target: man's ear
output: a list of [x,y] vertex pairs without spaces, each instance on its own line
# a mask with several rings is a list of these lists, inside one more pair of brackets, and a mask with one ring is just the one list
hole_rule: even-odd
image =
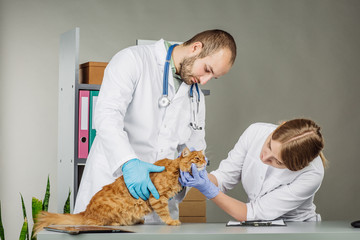
[[203,45],[201,42],[195,42],[191,44],[191,53],[195,53],[196,55],[200,53],[202,51]]
[[190,150],[186,147],[185,147],[182,152],[182,157],[185,157],[189,155],[190,154]]

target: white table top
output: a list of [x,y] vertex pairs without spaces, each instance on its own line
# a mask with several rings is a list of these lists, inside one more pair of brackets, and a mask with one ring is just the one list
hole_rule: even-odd
[[241,226],[237,227],[225,227],[226,223],[185,223],[180,226],[154,225],[146,225],[124,226],[117,227],[121,229],[136,232],[134,233],[87,233],[76,235],[72,235],[64,233],[59,233],[43,230],[38,235],[38,240],[62,240],[83,239],[92,240],[99,239],[103,240],[128,239],[140,239],[144,240],[153,239],[160,240],[164,239],[169,240],[175,240],[179,239],[183,240],[196,239],[218,239],[222,240],[231,239],[274,239],[278,240],[285,239],[305,239],[309,240],[314,239],[334,239],[341,240],[352,239],[360,240],[360,228],[353,228],[350,224],[351,221],[324,221],[320,222],[287,222],[287,226],[281,227],[278,226],[248,227]]

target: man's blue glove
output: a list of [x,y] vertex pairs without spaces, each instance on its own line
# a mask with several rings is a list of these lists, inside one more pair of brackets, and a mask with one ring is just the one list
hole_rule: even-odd
[[166,168],[163,166],[158,166],[142,161],[138,159],[131,159],[123,165],[122,169],[125,183],[129,191],[134,198],[139,199],[139,197],[146,201],[149,197],[151,192],[153,196],[157,199],[159,199],[159,194],[152,182],[149,175],[150,172],[161,172]]
[[179,181],[182,186],[191,187],[197,188],[199,191],[209,199],[211,199],[215,197],[219,194],[219,190],[209,179],[207,175],[207,171],[205,169],[199,172],[197,169],[196,165],[193,163],[191,167],[192,169],[192,175],[188,172],[186,172],[180,171],[180,176]]

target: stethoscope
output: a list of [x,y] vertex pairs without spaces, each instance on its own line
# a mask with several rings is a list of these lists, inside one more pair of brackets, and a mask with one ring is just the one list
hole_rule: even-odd
[[[199,126],[197,122],[197,115],[199,111],[200,96],[198,84],[196,83],[195,83],[191,85],[189,93],[190,98],[191,102],[190,106],[192,119],[190,123],[190,126],[195,130],[202,130],[202,127]],[[170,100],[168,96],[168,80],[169,66],[171,59],[171,55],[174,47],[178,45],[179,44],[174,44],[169,47],[167,53],[164,67],[163,84],[163,93],[158,102],[159,106],[163,108],[169,106],[170,102]],[[196,89],[197,95],[198,97],[194,99],[194,95],[193,90],[194,84]],[[194,105],[196,105],[196,110],[194,106]]]

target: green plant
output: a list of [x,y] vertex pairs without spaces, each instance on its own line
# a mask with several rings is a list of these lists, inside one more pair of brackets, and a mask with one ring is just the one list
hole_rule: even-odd
[[[44,200],[42,201],[34,197],[32,197],[32,214],[34,225],[36,222],[36,217],[39,212],[44,211],[48,211],[49,202],[50,196],[50,183],[49,176],[48,176],[46,189],[45,193]],[[19,240],[29,240],[30,237],[29,232],[29,228],[28,219],[26,213],[26,209],[23,198],[22,194],[20,193],[21,198],[22,208],[24,218],[24,222],[21,229]],[[1,240],[5,240],[5,236],[4,229],[2,222],[1,213],[1,200],[0,203],[0,238]],[[69,189],[69,193],[66,201],[64,207],[64,213],[70,213],[70,200],[71,192]],[[32,229],[31,240],[37,240],[36,236],[33,236],[34,230],[35,229]]]
[[[36,222],[36,217],[39,212],[43,210],[43,211],[47,211],[48,209],[49,202],[50,196],[50,186],[49,175],[48,177],[46,190],[44,200],[42,201],[33,197],[32,200],[32,214],[34,225]],[[24,218],[24,222],[21,231],[20,235],[19,240],[29,240],[29,235],[28,222],[26,214],[26,210],[23,198],[21,194],[20,193],[21,196],[22,206]],[[31,238],[31,240],[36,240],[37,238],[34,234],[34,229],[32,229]]]

